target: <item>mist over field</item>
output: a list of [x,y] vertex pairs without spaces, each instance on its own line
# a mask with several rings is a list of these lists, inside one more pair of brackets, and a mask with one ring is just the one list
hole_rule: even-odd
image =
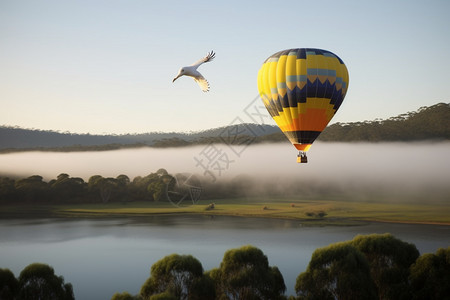
[[98,152],[29,152],[0,154],[0,175],[22,177],[41,175],[46,180],[54,179],[59,173],[66,173],[73,177],[80,177],[87,181],[91,175],[101,175],[105,177],[116,177],[121,174],[129,176],[131,180],[137,176],[144,176],[163,168],[171,174],[182,173],[190,173],[197,174],[205,184],[233,181],[247,186],[249,190],[255,191],[259,189],[260,193],[267,194],[283,193],[283,191],[322,192],[350,194],[356,192],[362,192],[366,195],[376,194],[420,196],[422,199],[436,196],[450,198],[450,142],[384,143],[336,143],[316,142],[308,153],[309,162],[305,164],[296,164],[296,151],[291,145],[279,143],[275,144],[244,145],[231,147],[224,144],[177,148],[146,148]]

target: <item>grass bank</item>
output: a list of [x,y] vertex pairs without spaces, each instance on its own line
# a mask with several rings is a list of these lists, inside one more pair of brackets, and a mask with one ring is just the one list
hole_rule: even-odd
[[395,203],[383,201],[362,201],[326,199],[315,199],[269,198],[265,199],[259,198],[239,198],[235,199],[222,199],[211,201],[203,200],[194,205],[177,207],[167,202],[139,202],[96,204],[84,204],[30,207],[26,206],[16,206],[0,207],[0,217],[7,217],[107,217],[137,217],[162,214],[194,214],[235,216],[295,219],[306,225],[354,225],[363,222],[396,222],[405,223],[450,225],[450,206],[446,203],[423,204],[417,203]]

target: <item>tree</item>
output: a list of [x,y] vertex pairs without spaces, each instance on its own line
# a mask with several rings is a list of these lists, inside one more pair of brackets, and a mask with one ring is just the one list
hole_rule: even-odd
[[410,266],[414,263],[419,256],[419,252],[415,245],[400,240],[388,233],[384,234],[358,235],[350,243],[364,254],[369,263],[370,267],[371,276],[377,288],[379,299],[411,299],[408,280]]
[[129,193],[130,180],[128,176],[123,174],[122,174],[118,176],[117,175],[116,180],[117,198],[121,201],[126,201],[130,200]]
[[166,170],[161,168],[156,171],[156,173],[152,173],[144,177],[139,176],[134,178],[129,186],[129,190],[135,199],[146,199],[156,201],[167,200],[167,192],[168,188],[172,188],[175,183],[174,177],[168,174]]
[[441,248],[434,254],[425,254],[419,257],[415,263],[411,267],[410,282],[413,293],[412,299],[421,300],[450,299],[450,247],[445,248],[447,249]]
[[117,179],[113,178],[105,178],[99,175],[94,175],[89,178],[88,183],[88,189],[93,193],[99,193],[102,201],[104,203],[109,203],[111,196],[115,193],[113,192],[117,192],[117,186],[118,184]]
[[71,283],[65,284],[63,276],[56,276],[54,273],[54,269],[48,265],[39,263],[34,263],[29,265],[20,273],[19,280],[19,292],[18,299],[29,300],[38,300],[42,299],[55,300],[75,300]]
[[74,177],[71,178],[68,174],[62,173],[58,175],[56,180],[53,180],[48,183],[50,187],[52,194],[54,198],[59,201],[63,201],[67,202],[77,198],[82,198],[85,194],[86,184],[82,178]]
[[11,203],[14,199],[15,201],[16,195],[15,180],[7,177],[0,177],[0,203]]
[[184,300],[215,299],[215,294],[210,294],[212,290],[207,287],[203,290],[199,289],[200,285],[205,282],[203,272],[203,268],[201,264],[197,259],[190,255],[184,255],[172,254],[156,262],[151,268],[150,276],[141,288],[140,294],[143,299],[171,299],[169,296]]
[[120,175],[116,177],[116,178],[119,184],[124,186],[128,186],[126,185],[130,184],[130,180],[128,176],[123,174]]
[[144,187],[143,181],[143,177],[139,176],[136,176],[130,183],[129,187],[129,191],[132,198],[135,199],[145,199],[147,194],[146,187]]
[[253,246],[250,245],[235,249],[228,250],[224,255],[223,260],[220,265],[220,268],[211,270],[209,274],[214,281],[219,299],[283,299],[286,288],[282,274],[277,267],[270,267],[266,255],[259,249]]
[[5,300],[12,300],[16,299],[19,289],[19,283],[12,272],[8,269],[4,269],[0,268],[0,299]]
[[166,173],[168,172],[163,169],[159,169],[156,174],[151,174],[151,179],[149,182],[147,189],[150,194],[151,194],[154,201],[167,200],[167,192],[169,185],[174,185],[175,181],[174,177]]
[[165,191],[165,186],[161,178],[157,175],[158,177],[151,181],[147,187],[147,191],[149,192],[152,197],[153,200],[155,201],[159,201],[163,195],[163,194]]
[[161,176],[168,175],[169,175],[169,174],[166,169],[162,168],[161,168],[157,170],[156,173],[157,175],[161,177]]
[[140,298],[141,297],[131,295],[127,292],[122,292],[124,293],[116,293],[112,296],[111,300],[139,300]]
[[15,182],[15,187],[17,191],[20,198],[28,202],[42,201],[47,199],[48,189],[48,184],[43,181],[43,177],[38,175],[35,175],[19,180]]
[[178,298],[177,297],[173,295],[168,292],[162,292],[164,293],[156,294],[154,295],[149,298],[149,300],[178,300]]
[[296,292],[300,299],[319,299],[323,300],[332,299],[344,299],[348,300],[357,299],[376,299],[376,293],[375,286],[370,276],[370,268],[367,260],[362,253],[353,246],[348,243],[335,243],[323,248],[319,248],[313,252],[311,260],[306,271],[300,274],[297,278],[295,288]]
[[144,177],[139,176],[134,179],[131,185],[131,188],[137,198],[153,200],[158,200],[165,188],[160,184],[162,183],[161,178],[158,174],[152,173]]

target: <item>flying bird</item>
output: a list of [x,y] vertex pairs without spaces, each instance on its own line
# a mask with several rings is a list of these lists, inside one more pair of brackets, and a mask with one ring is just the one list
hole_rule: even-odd
[[205,92],[209,91],[209,84],[207,80],[205,79],[201,73],[197,71],[197,68],[204,63],[212,61],[215,57],[215,52],[211,51],[203,58],[193,64],[189,66],[184,67],[180,69],[177,75],[173,80],[173,82],[180,77],[184,75],[192,77],[199,85],[203,92]]

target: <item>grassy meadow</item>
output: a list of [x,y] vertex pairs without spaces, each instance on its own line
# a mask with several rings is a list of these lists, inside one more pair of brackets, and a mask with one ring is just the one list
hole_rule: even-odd
[[194,214],[235,216],[295,219],[305,225],[355,225],[366,222],[390,222],[434,224],[450,225],[450,207],[446,202],[432,204],[377,201],[364,201],[325,199],[260,198],[238,198],[232,199],[201,200],[194,205],[175,206],[169,202],[131,202],[100,204],[55,205],[49,206],[32,207],[6,206],[0,207],[0,216],[9,217],[51,216],[58,217],[142,217],[161,214]]

